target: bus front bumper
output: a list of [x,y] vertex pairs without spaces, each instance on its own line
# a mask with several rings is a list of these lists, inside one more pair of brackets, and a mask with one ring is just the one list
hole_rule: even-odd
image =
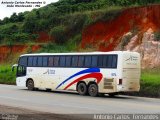
[[16,77],[16,85],[20,87],[26,87],[26,78],[22,78],[24,79],[18,77],[17,79]]

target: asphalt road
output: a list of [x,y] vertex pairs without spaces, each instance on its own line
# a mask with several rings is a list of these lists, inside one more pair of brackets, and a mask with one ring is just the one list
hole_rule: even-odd
[[16,86],[10,85],[0,85],[0,104],[3,105],[11,106],[15,107],[28,109],[43,112],[66,114],[82,114],[107,113],[131,113],[129,114],[138,113],[160,113],[160,99],[150,98],[138,97],[124,96],[120,96],[113,98],[111,98],[107,96],[103,97],[99,97],[81,96],[76,93],[57,92],[35,91],[28,91],[28,90],[24,88],[20,88]]

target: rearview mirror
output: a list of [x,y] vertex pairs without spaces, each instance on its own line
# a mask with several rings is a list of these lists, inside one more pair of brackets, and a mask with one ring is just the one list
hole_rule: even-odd
[[14,64],[12,67],[12,73],[14,70],[14,68],[18,66],[18,64]]

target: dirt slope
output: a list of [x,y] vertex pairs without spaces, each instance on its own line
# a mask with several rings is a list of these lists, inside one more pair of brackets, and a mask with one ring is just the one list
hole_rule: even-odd
[[31,45],[33,46],[25,45],[12,45],[14,46],[2,45],[4,46],[0,46],[0,63],[4,63],[5,61],[5,63],[10,62],[13,60],[13,61],[17,59],[20,54],[28,52],[33,52],[37,51],[40,47],[39,45]]
[[[154,33],[160,29],[160,5],[150,5],[152,6],[139,7],[131,8],[123,10],[116,18],[110,21],[99,21],[89,26],[84,30],[82,34],[82,38],[81,47],[84,48],[90,48],[94,50],[104,51],[121,50],[127,50],[140,52],[142,55],[142,66],[143,68],[154,67],[160,66],[160,62],[159,58],[160,54],[159,49],[160,42],[155,42],[156,38],[155,39]],[[150,43],[150,47],[146,47],[145,45]]]

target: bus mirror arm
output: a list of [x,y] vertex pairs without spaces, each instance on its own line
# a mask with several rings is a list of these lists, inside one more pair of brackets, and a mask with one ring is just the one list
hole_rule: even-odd
[[12,73],[14,70],[14,68],[18,66],[18,64],[14,64],[12,67]]

